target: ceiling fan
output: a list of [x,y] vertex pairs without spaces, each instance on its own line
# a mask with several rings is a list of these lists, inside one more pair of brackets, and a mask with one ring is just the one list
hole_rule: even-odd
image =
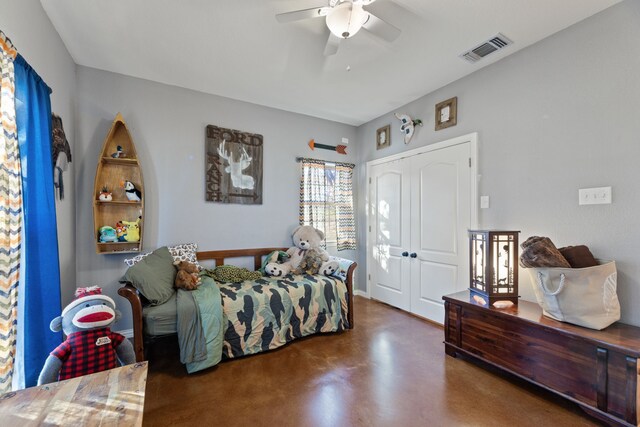
[[341,39],[346,39],[352,37],[362,28],[390,43],[400,35],[401,30],[379,18],[363,8],[376,0],[329,0],[329,5],[277,14],[276,18],[280,23],[284,23],[313,18],[326,17],[326,24],[329,29],[330,33],[324,52],[324,56],[330,56],[337,52]]

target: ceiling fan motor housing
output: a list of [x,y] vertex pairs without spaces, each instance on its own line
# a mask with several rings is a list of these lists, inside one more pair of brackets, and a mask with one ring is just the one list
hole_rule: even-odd
[[357,33],[367,21],[370,15],[364,10],[362,5],[358,3],[355,4],[350,1],[344,1],[331,9],[326,16],[326,23],[331,32],[337,36],[345,39],[351,37]]

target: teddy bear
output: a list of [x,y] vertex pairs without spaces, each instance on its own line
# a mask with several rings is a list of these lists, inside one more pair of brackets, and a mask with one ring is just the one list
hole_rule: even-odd
[[289,274],[300,274],[304,273],[313,274],[319,273],[325,275],[332,275],[339,267],[338,262],[329,260],[329,254],[319,246],[324,238],[323,232],[309,225],[303,225],[295,228],[292,234],[292,238],[294,246],[290,247],[286,252],[290,259],[283,263],[278,263],[272,260],[265,266],[265,271],[267,275],[279,277]]
[[187,261],[174,261],[174,265],[178,271],[177,272],[174,284],[177,289],[194,290],[200,285],[202,280],[199,275],[199,271],[198,267],[194,264]]
[[101,288],[95,287],[77,288],[75,295],[75,299],[63,309],[62,314],[51,321],[50,328],[54,333],[63,330],[67,337],[65,341],[49,354],[38,379],[38,385],[64,380],[116,368],[118,361],[122,365],[135,363],[135,354],[132,344],[122,335],[111,331],[109,327],[122,316],[115,307],[115,303],[112,298],[102,294]]

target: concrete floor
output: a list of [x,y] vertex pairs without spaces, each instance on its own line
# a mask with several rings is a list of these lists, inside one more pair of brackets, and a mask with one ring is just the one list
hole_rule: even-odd
[[167,340],[156,343],[150,355],[151,364],[146,390],[144,426],[316,426],[320,427],[355,426],[600,426],[575,406],[523,381],[485,369],[471,362],[445,356],[442,329],[394,308],[356,296],[355,303],[355,329],[341,333],[314,336],[299,340],[271,352],[224,362],[203,372],[189,375],[178,360],[177,341]]

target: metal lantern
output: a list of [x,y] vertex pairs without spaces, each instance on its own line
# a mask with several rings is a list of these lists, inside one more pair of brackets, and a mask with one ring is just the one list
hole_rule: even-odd
[[470,251],[470,271],[471,275],[470,286],[471,295],[480,297],[491,306],[497,301],[510,301],[517,305],[518,299],[518,231],[474,230],[469,230]]

